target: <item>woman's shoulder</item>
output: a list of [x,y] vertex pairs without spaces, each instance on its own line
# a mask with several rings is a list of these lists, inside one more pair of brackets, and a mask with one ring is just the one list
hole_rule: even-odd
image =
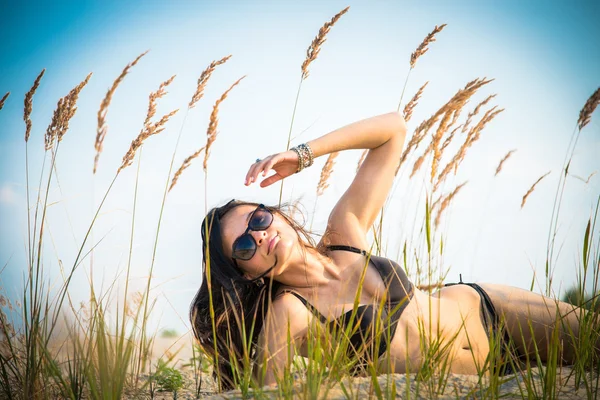
[[[302,336],[306,330],[309,322],[310,314],[306,307],[293,291],[286,289],[278,291],[274,297],[270,306],[267,312],[267,319],[275,322],[270,325],[272,329],[289,331],[295,337]],[[285,332],[279,332],[283,334]]]
[[273,297],[272,303],[270,309],[272,309],[274,313],[283,314],[290,312],[296,313],[306,309],[302,296],[296,291],[291,288],[287,287],[279,288]]
[[[330,219],[325,232],[321,238],[317,246],[318,250],[329,255],[333,254],[328,248],[332,246],[349,246],[369,251],[369,245],[363,232],[355,223],[336,223]],[[343,252],[335,252],[339,254]]]

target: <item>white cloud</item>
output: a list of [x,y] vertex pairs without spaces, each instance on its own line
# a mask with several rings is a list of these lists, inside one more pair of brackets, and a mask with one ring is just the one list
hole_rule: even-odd
[[0,203],[7,204],[17,204],[17,198],[18,198],[17,194],[13,189],[11,184],[6,183],[0,187]]

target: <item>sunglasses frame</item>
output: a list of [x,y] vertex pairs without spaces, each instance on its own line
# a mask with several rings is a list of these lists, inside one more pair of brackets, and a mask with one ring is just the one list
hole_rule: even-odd
[[[273,213],[262,204],[259,204],[256,208],[252,213],[249,219],[248,225],[244,233],[237,238],[234,242],[232,246],[232,258],[235,265],[237,266],[237,260],[249,261],[253,258],[256,253],[258,246],[253,236],[249,234],[249,231],[262,231],[268,229],[271,225],[273,223],[274,217]],[[235,256],[235,250],[236,244],[245,236],[249,236],[252,241],[254,245],[254,250],[252,254],[249,258],[241,258]],[[271,215],[271,220],[267,226],[262,229],[255,229],[251,228],[252,219],[257,211],[265,211]]]

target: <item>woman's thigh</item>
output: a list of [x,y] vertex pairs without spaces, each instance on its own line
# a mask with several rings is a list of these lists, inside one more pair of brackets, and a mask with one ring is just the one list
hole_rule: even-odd
[[570,304],[556,300],[522,289],[504,285],[494,284],[481,284],[490,297],[502,321],[503,318],[506,327],[520,354],[532,356],[538,353],[542,361],[548,360],[548,350],[553,341],[553,334],[556,327],[558,336],[554,335],[560,342],[562,346],[562,357],[564,362],[572,363],[575,357],[574,346],[575,341],[579,336],[579,323],[584,311]]

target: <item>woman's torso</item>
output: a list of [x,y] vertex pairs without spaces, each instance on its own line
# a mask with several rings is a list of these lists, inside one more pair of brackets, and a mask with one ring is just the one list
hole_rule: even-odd
[[[304,298],[306,307],[313,308],[311,324],[331,325],[322,319],[332,322],[346,320],[353,308],[360,281],[362,288],[358,303],[361,310],[367,309],[380,319],[381,323],[375,322],[377,332],[392,332],[391,340],[380,347],[385,334],[379,338],[379,345],[371,348],[372,356],[380,350],[386,350],[378,359],[381,372],[402,372],[418,370],[428,359],[439,358],[435,351],[424,349],[445,348],[444,353],[452,358],[451,371],[459,373],[477,373],[476,363],[481,367],[489,351],[488,339],[481,320],[479,295],[470,287],[461,285],[443,288],[432,297],[412,286],[406,287],[405,273],[397,264],[388,260],[389,265],[382,266],[382,259],[373,256],[366,269],[367,257],[349,251],[337,250],[328,253],[333,263],[339,267],[340,277],[329,284],[309,290],[305,288],[283,288],[284,292],[292,290]],[[301,356],[308,356],[308,349],[305,341],[299,348]],[[385,281],[386,272],[393,272],[397,277]],[[442,346],[437,346],[437,341],[441,341]]]

